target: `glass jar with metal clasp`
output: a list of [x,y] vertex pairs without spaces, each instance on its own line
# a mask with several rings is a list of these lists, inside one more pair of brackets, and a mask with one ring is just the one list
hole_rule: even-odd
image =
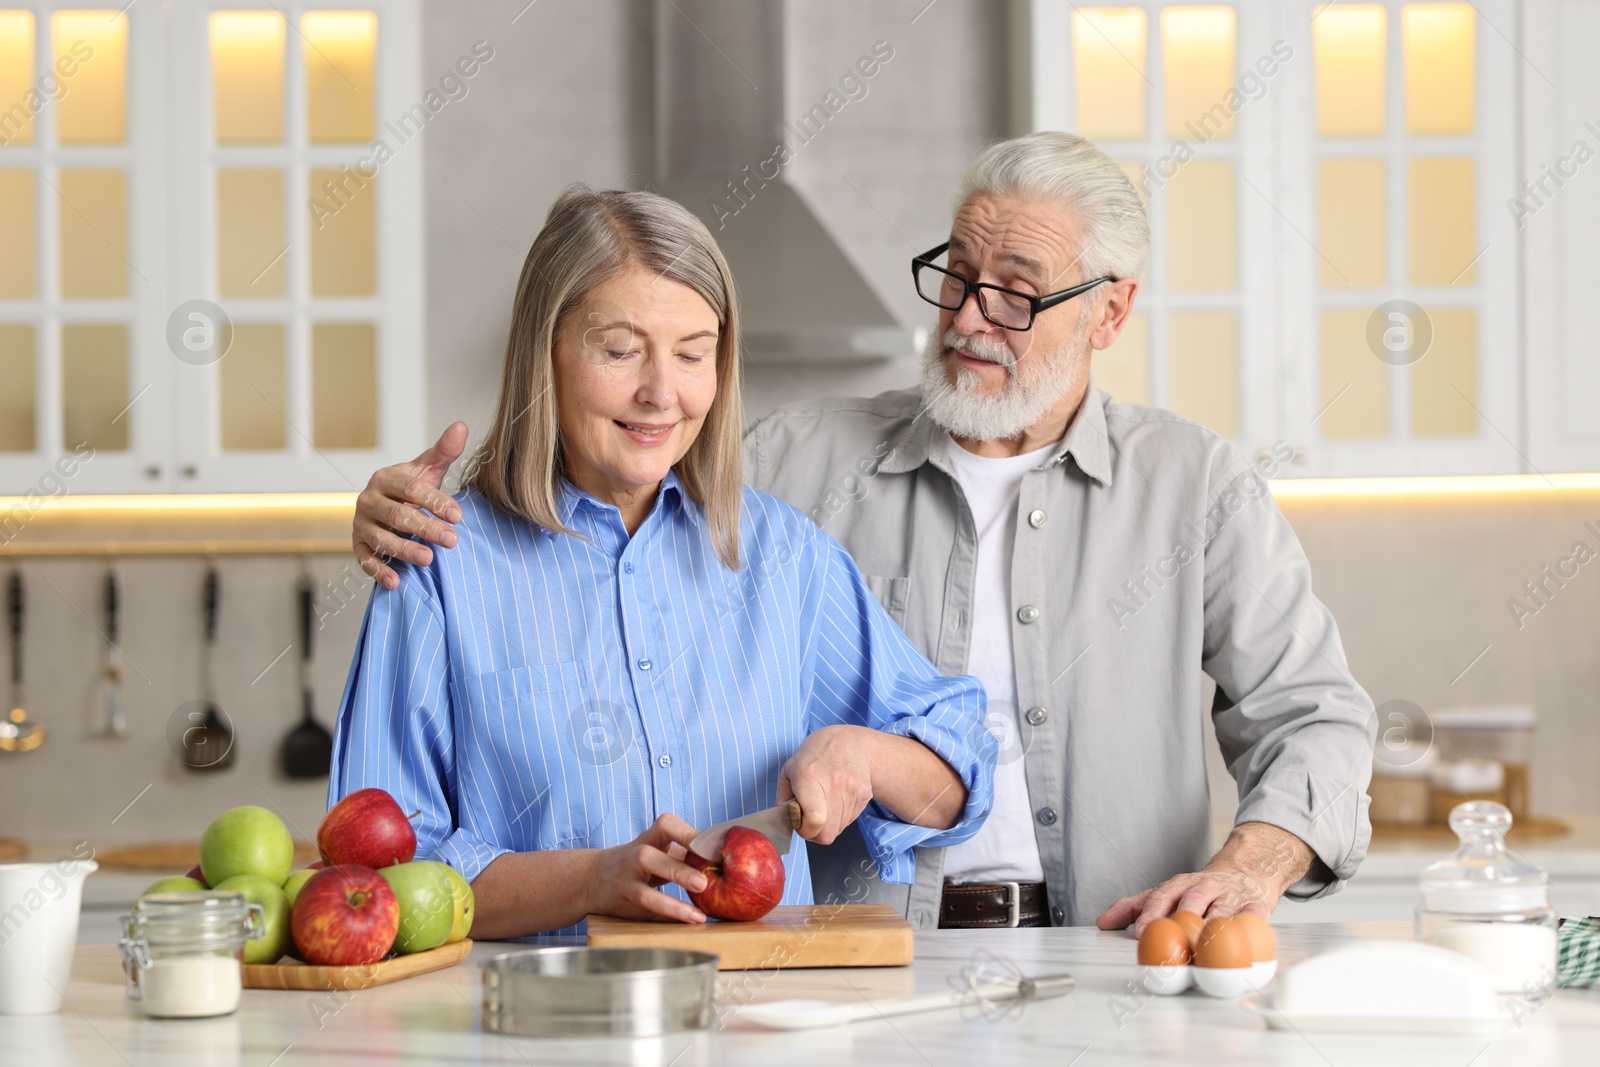
[[196,1018],[230,1014],[238,1008],[242,986],[242,957],[245,941],[261,938],[265,932],[261,905],[248,903],[241,893],[198,891],[149,894],[137,901],[131,914],[122,917],[124,936],[118,944],[124,961],[128,998],[138,1002],[146,1015],[161,1018]]

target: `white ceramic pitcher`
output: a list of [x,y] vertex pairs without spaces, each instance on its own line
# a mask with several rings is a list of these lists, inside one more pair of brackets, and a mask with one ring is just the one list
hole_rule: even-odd
[[92,860],[68,859],[52,863],[27,863],[0,865],[0,1014],[35,1015],[60,1011],[76,945],[83,881],[98,865]]

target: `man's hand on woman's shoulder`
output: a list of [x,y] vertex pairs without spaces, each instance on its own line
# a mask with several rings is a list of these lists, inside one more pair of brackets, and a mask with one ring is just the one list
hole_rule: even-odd
[[424,567],[433,560],[428,545],[409,540],[411,536],[447,548],[455,546],[457,536],[450,524],[461,521],[460,505],[442,490],[444,475],[464,450],[468,433],[466,424],[458,421],[447,427],[435,444],[411,461],[377,470],[357,498],[352,534],[352,545],[362,570],[386,588],[397,588],[399,576],[387,563],[396,558]]

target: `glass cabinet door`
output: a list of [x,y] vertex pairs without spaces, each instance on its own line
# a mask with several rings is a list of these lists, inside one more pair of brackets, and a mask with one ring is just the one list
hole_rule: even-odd
[[46,495],[164,487],[170,477],[164,449],[169,370],[152,336],[165,286],[165,247],[159,211],[165,151],[163,122],[136,105],[160,92],[159,72],[165,47],[159,17],[117,9],[6,7],[0,2],[0,99],[9,102],[0,118],[0,383],[0,480],[18,495],[33,491]]
[[336,8],[310,3],[264,5],[197,3],[178,25],[179,39],[196,55],[178,122],[185,201],[194,206],[178,220],[183,247],[177,295],[219,326],[219,347],[178,366],[182,402],[196,415],[182,426],[180,472],[185,485],[202,491],[234,488],[351,490],[363,485],[373,466],[413,446],[421,403],[420,144],[402,143],[380,125],[380,114],[406,114],[404,64],[417,48],[413,5],[383,2]]
[[372,0],[352,7],[251,0],[94,8],[37,0],[25,7],[0,1],[0,102],[0,159],[0,494],[24,494],[46,480],[55,488],[61,456],[80,457],[63,492],[351,490],[378,464],[416,452],[422,398],[421,139],[414,127],[402,141],[381,124],[384,114],[403,124],[414,114],[419,30],[418,0]]
[[1151,223],[1151,257],[1130,320],[1114,346],[1095,355],[1094,380],[1116,399],[1169,407],[1244,445],[1268,437],[1272,427],[1275,368],[1267,356],[1272,316],[1257,298],[1270,287],[1271,261],[1251,236],[1265,225],[1262,195],[1274,115],[1259,99],[1269,83],[1254,66],[1262,62],[1275,71],[1264,5],[1142,3],[1100,6],[1069,6],[1054,41],[1068,53],[1067,75],[1057,87],[1054,122],[1036,121],[1037,126],[1066,128],[1087,136],[1121,164],[1146,203]]
[[1295,121],[1284,124],[1285,216],[1306,238],[1288,246],[1284,307],[1290,322],[1306,326],[1286,332],[1286,358],[1294,370],[1286,398],[1286,433],[1309,454],[1308,473],[1366,475],[1513,473],[1524,470],[1516,342],[1518,238],[1502,205],[1513,188],[1515,74],[1511,46],[1495,27],[1512,28],[1510,4],[1449,2],[1294,4],[1288,30],[1305,57]]
[[1115,397],[1166,407],[1193,418],[1255,453],[1293,454],[1287,475],[1500,473],[1524,470],[1518,360],[1518,235],[1505,204],[1514,194],[1515,128],[1514,6],[1508,0],[1254,3],[1146,2],[1088,6],[1034,1],[1028,5],[1029,126],[1079,131],[1119,161],[1144,196],[1152,227],[1151,260],[1127,327],[1112,347],[1095,355],[1095,379]]

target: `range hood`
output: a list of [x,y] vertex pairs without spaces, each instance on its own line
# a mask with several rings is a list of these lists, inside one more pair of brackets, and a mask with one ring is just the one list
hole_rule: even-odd
[[788,0],[657,0],[655,11],[655,171],[658,191],[685,204],[706,222],[730,262],[740,296],[747,359],[763,365],[811,365],[872,362],[916,356],[924,331],[902,326],[832,232],[825,212],[796,178],[795,165],[809,135],[826,137],[826,131],[792,125],[786,82],[794,47],[787,24]]

